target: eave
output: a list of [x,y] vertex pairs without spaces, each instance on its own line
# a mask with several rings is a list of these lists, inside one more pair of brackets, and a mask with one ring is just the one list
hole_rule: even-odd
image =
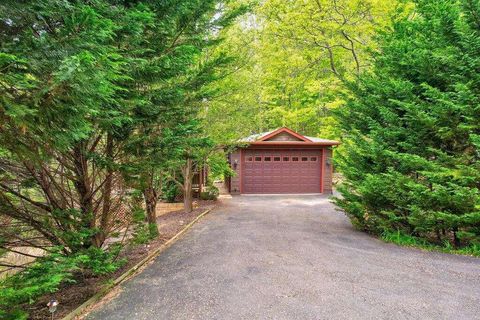
[[250,142],[249,145],[256,146],[333,146],[340,145],[341,143],[337,141],[325,142],[318,142],[288,141],[257,141],[255,142]]

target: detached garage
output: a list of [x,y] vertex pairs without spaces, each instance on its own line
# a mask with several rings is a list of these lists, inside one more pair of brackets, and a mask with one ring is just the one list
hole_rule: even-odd
[[241,140],[248,146],[238,149],[229,155],[229,161],[232,169],[236,172],[235,176],[227,179],[227,186],[231,194],[297,194],[332,193],[332,147],[340,143],[337,141],[329,140],[301,135],[287,128],[281,128],[273,131],[251,136]]

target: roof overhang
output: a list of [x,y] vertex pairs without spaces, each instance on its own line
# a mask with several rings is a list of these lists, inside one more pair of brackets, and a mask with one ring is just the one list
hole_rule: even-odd
[[[310,147],[335,146],[340,144],[339,141],[323,139],[314,137],[308,137],[300,134],[286,127],[283,127],[267,133],[251,136],[246,138],[243,142],[250,146],[261,146],[265,147],[270,146],[301,147]],[[291,136],[291,140],[272,139],[279,135],[286,135]]]
[[266,141],[271,138],[279,134],[284,132],[302,141],[303,142],[312,142],[311,140],[306,137],[302,135],[297,133],[290,129],[285,127],[282,127],[262,137],[261,137],[259,141]]
[[305,142],[283,141],[257,141],[255,142],[250,142],[249,145],[256,146],[278,145],[279,146],[333,146],[341,144],[341,143],[336,141],[334,142]]

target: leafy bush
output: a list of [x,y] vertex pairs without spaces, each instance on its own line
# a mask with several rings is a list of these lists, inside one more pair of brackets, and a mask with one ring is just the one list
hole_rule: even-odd
[[171,203],[175,202],[177,197],[181,194],[179,188],[175,182],[168,180],[163,183],[162,190],[162,199],[167,202]]
[[215,186],[212,185],[207,187],[207,190],[200,193],[200,199],[203,200],[215,200],[218,198],[219,194],[219,189]]
[[61,284],[75,282],[75,275],[80,272],[85,273],[91,273],[94,275],[101,275],[115,271],[124,261],[115,261],[119,248],[114,246],[109,251],[105,251],[99,248],[92,247],[72,255],[65,255],[61,252],[61,248],[57,248],[54,252],[45,257],[39,258],[31,265],[24,270],[12,276],[8,277],[0,282],[0,319],[25,319],[29,316],[25,311],[21,310],[21,305],[27,303],[34,303],[37,298],[45,294],[56,292]]
[[150,232],[149,231],[149,226],[145,222],[146,218],[146,214],[144,209],[140,207],[137,207],[132,209],[133,229],[133,236],[130,241],[134,245],[144,244],[151,240]]
[[226,177],[235,176],[235,171],[231,167],[224,152],[216,152],[211,155],[208,159],[209,179],[214,180],[222,180]]

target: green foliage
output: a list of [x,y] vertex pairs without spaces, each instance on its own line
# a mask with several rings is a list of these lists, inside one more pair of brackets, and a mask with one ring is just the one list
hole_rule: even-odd
[[[127,72],[132,81],[128,83],[128,90],[125,94],[132,103],[133,113],[132,131],[128,137],[125,149],[130,158],[129,164],[124,167],[124,173],[130,186],[142,191],[146,202],[148,223],[153,232],[155,221],[153,210],[159,198],[163,198],[173,202],[178,192],[177,187],[164,182],[166,176],[182,184],[184,175],[180,174],[188,159],[194,159],[196,166],[201,166],[206,160],[206,154],[213,146],[207,138],[208,132],[200,125],[199,112],[204,109],[205,102],[217,93],[208,86],[219,79],[221,70],[230,63],[230,58],[222,54],[210,54],[221,40],[217,33],[228,26],[244,10],[243,6],[230,6],[229,1],[209,0],[205,1],[189,0],[187,1],[144,3],[138,6],[138,15],[143,16],[147,23],[140,19],[138,31],[129,35],[125,42],[128,48],[125,52],[131,59]],[[132,19],[137,20],[137,14]]]
[[141,207],[134,207],[132,210],[132,220],[133,230],[132,237],[130,241],[133,245],[145,244],[151,240],[149,225],[145,223],[146,217],[145,210]]
[[[145,197],[147,215],[136,204],[133,214],[135,243],[144,243],[158,233],[155,224],[155,209],[160,183],[167,172],[180,172],[187,158],[202,163],[206,161],[208,150],[214,147],[200,123],[198,115],[204,104],[214,93],[207,85],[217,80],[221,69],[231,61],[226,55],[207,55],[220,41],[218,34],[244,9],[218,0],[148,1],[115,1],[105,0],[85,1],[31,0],[23,1],[5,0],[0,4],[0,218],[12,221],[11,227],[0,231],[0,248],[19,241],[12,235],[19,236],[29,245],[29,239],[35,239],[37,245],[51,244],[63,249],[38,261],[35,265],[4,283],[2,288],[12,304],[19,304],[56,289],[59,284],[72,280],[73,272],[88,270],[96,274],[111,272],[115,267],[108,262],[110,254],[101,249],[113,230],[122,229],[124,221],[129,219],[120,208],[126,208],[138,198],[124,195],[127,189],[136,189]],[[43,273],[45,277],[32,277],[28,274]]]
[[119,260],[116,259],[122,247],[119,245],[112,245],[108,251],[99,248],[91,247],[75,255],[75,259],[81,269],[92,273],[95,275],[102,275],[114,272],[127,261],[123,259]]
[[174,203],[179,195],[181,194],[181,191],[175,182],[170,180],[168,180],[163,183],[162,188],[162,199],[168,203]]
[[157,224],[155,223],[148,223],[147,228],[148,228],[149,238],[152,239],[153,239],[159,236],[160,235]]
[[[226,39],[219,49],[235,57],[236,61],[230,74],[226,75],[218,84],[218,88],[227,93],[211,101],[206,115],[210,131],[219,144],[228,145],[242,137],[284,126],[288,127],[307,135],[338,139],[339,135],[332,113],[343,101],[341,94],[346,91],[341,79],[352,79],[360,73],[367,69],[370,64],[370,51],[376,48],[374,39],[376,29],[389,23],[389,16],[398,1],[370,0],[311,0],[299,1],[267,0],[257,2],[250,12],[237,21],[233,27],[223,31],[223,35]],[[255,1],[243,0],[236,0],[241,3],[250,3]]]
[[0,231],[7,244],[14,234],[26,239],[33,238],[41,242],[64,247],[65,253],[76,253],[92,247],[101,247],[116,221],[118,210],[129,198],[121,198],[122,188],[119,184],[119,167],[125,161],[121,147],[132,123],[131,101],[125,94],[132,79],[126,71],[132,63],[131,56],[125,53],[121,39],[140,23],[148,23],[146,17],[138,13],[138,9],[103,1],[66,3],[59,1],[7,1],[0,4],[0,124],[0,214],[14,225],[22,225],[24,232],[16,233],[8,227]]
[[200,194],[200,199],[205,200],[217,200],[217,199],[219,195],[219,189],[211,183],[209,183],[206,188],[206,191],[202,191]]
[[27,303],[33,303],[35,299],[44,294],[56,292],[62,284],[76,282],[76,276],[80,273],[90,272],[94,275],[101,275],[115,271],[124,261],[114,261],[119,249],[115,248],[109,252],[98,248],[92,248],[70,255],[65,256],[59,248],[53,253],[38,259],[24,270],[1,281],[0,286],[0,318],[5,319],[16,319],[28,316],[19,309],[19,305]]
[[478,68],[480,68],[480,34],[475,20],[480,12],[478,6],[471,6],[471,1],[417,1],[414,14],[407,17],[402,13],[394,22],[393,30],[382,33],[379,38],[380,50],[375,56],[373,69],[350,84],[351,93],[345,106],[339,110],[338,117],[345,145],[343,154],[338,159],[340,169],[345,177],[345,183],[339,188],[343,196],[336,202],[347,212],[355,226],[376,234],[389,234],[397,231],[404,235],[412,235],[417,242],[434,244],[444,246],[447,242],[456,248],[462,247],[475,248],[480,244],[480,158],[477,138],[480,131],[480,114],[478,104],[480,97]]
[[209,181],[221,180],[225,177],[229,177],[235,174],[233,170],[230,166],[227,158],[224,152],[216,152],[210,155],[207,162],[209,171]]
[[399,231],[395,232],[385,232],[382,234],[382,238],[384,241],[394,243],[403,246],[414,247],[419,248],[430,251],[438,251],[442,252],[480,257],[480,245],[475,244],[465,247],[459,249],[455,249],[450,242],[446,241],[441,245],[435,245],[429,242],[424,239],[408,235],[403,234]]
[[133,235],[133,236],[130,240],[132,244],[136,245],[145,244],[149,242],[152,238],[151,239],[150,229],[148,224],[145,224],[142,220],[142,222],[138,224],[135,228]]

